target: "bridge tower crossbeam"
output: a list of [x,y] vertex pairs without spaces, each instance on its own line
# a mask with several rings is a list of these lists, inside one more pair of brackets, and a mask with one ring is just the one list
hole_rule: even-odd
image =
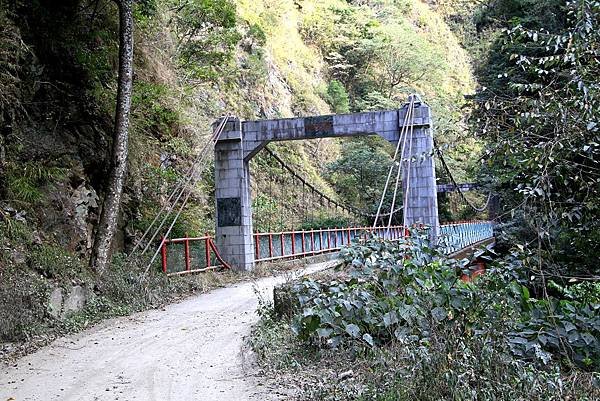
[[[411,129],[404,129],[405,118],[410,103],[396,110],[271,120],[243,121],[236,118],[229,118],[215,146],[216,243],[222,257],[235,269],[248,271],[254,268],[254,259],[249,162],[268,142],[336,137],[378,135],[395,145],[406,136],[412,136],[411,153],[406,149],[401,160],[410,160],[410,182],[406,214],[409,225],[421,223],[431,227],[431,235],[434,240],[439,234],[439,225],[436,182],[433,154],[433,141],[431,113],[428,105],[419,101],[414,103],[412,121],[407,122]],[[406,175],[409,169],[403,168],[403,190],[406,191]]]

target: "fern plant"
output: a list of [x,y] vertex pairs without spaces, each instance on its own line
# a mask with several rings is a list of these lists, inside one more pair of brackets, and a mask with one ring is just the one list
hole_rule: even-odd
[[55,183],[65,179],[67,175],[67,168],[52,166],[46,166],[38,162],[14,163],[9,164],[6,174],[6,185],[9,196],[9,200],[21,202],[27,204],[32,204],[40,201],[43,197],[43,192],[41,188],[45,185]]

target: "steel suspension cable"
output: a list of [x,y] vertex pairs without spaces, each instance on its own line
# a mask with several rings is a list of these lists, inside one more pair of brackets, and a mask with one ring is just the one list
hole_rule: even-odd
[[[163,245],[166,239],[170,234],[173,228],[181,214],[187,203],[192,193],[192,189],[189,189],[183,201],[180,206],[178,211],[170,225],[167,230],[151,259],[146,267],[146,272],[147,272],[156,258],[160,252]],[[192,185],[196,184],[199,178],[196,178]]]
[[489,191],[486,202],[483,207],[478,207],[474,205],[466,198],[464,194],[461,190],[457,182],[454,178],[445,160],[441,151],[437,145],[437,144],[434,138],[434,146],[437,153],[439,157],[443,167],[460,196],[467,205],[477,212],[482,212],[486,210],[490,202],[492,193]]
[[[381,210],[389,184],[393,170],[396,165],[396,161],[400,147],[400,144],[402,133],[406,131],[406,125],[408,121],[409,111],[412,107],[414,103],[414,98],[411,98],[411,100],[409,103],[407,112],[405,115],[404,121],[396,147],[393,159],[393,163],[390,167],[382,195],[373,224],[372,228],[375,228],[379,219]],[[390,214],[391,213],[392,215],[394,211],[392,206]],[[397,166],[400,168],[400,165]]]
[[[393,209],[396,201],[398,188],[400,184],[400,178],[402,170],[402,165],[404,161],[404,157],[406,148],[406,144],[408,136],[409,126],[412,140],[413,115],[414,103],[414,97],[411,97],[411,100],[409,108],[407,111],[407,115],[409,116],[409,122],[404,132],[404,136],[400,158],[397,172],[396,177],[392,201],[391,209]],[[391,223],[393,218],[393,214],[390,214],[387,227],[391,227]],[[406,207],[403,214],[406,215]],[[403,205],[406,206],[406,204]]]
[[225,124],[229,117],[225,117],[222,122],[225,121],[225,123],[219,125],[220,128],[212,136],[210,141],[207,142],[201,151],[199,160],[195,165],[185,182],[178,195],[169,207],[165,215],[144,248],[143,249],[140,254],[144,255],[152,244],[152,243],[172,213],[175,207],[183,195],[187,187],[194,178],[197,172],[196,170],[198,166],[202,168],[204,167],[204,162],[208,154],[207,150],[211,144],[214,145],[223,131]]
[[[364,217],[370,217],[368,218],[376,217],[376,215],[357,208],[353,206],[341,203],[333,199],[321,191],[311,184],[307,182],[307,180],[294,171],[294,169],[284,162],[279,155],[265,145],[264,150],[273,158],[280,163],[283,168],[288,171],[291,175],[302,183],[304,188],[305,185],[322,197],[334,204],[336,208],[338,207],[350,214],[358,214]],[[396,213],[404,208],[401,206],[391,212],[387,212],[378,216],[380,217],[385,217],[392,213]]]
[[[166,240],[169,236],[173,228],[188,202],[192,192],[192,188],[196,185],[200,178],[200,174],[197,170],[194,175],[193,173],[185,186],[174,203],[174,205],[176,204],[183,193],[187,188],[187,193],[180,206],[177,213],[168,228],[160,243],[146,267],[145,272],[146,274],[160,252]],[[203,149],[207,149],[212,142],[213,146],[219,138],[223,130],[225,124],[224,123],[220,130],[212,137],[210,142]],[[155,234],[157,234],[165,220],[164,218],[161,225]],[[228,121],[227,117],[223,120]],[[205,156],[201,159],[204,160]],[[205,153],[206,156],[209,153]]]
[[[192,165],[188,170],[183,178],[178,182],[165,203],[161,208],[129,254],[128,257],[131,257],[141,245],[164,211],[169,207],[168,215],[171,212],[174,206],[170,203],[173,199],[178,191],[185,185],[189,183],[189,179],[203,157],[205,151],[210,142],[214,140],[215,136],[220,134],[224,127],[228,119],[228,115],[221,120],[218,126],[213,132],[210,139],[200,151],[194,160]],[[147,242],[151,243],[156,234]]]
[[[409,147],[408,158],[406,162],[407,168],[406,182],[406,186],[403,203],[406,206],[408,205],[409,196],[410,188],[410,182],[412,166],[412,146],[414,129],[414,125],[411,121],[410,128],[410,132]],[[406,207],[403,213],[403,223],[404,227],[408,227],[408,221],[407,217],[408,211],[408,207]],[[390,226],[391,224],[391,217],[390,219]]]

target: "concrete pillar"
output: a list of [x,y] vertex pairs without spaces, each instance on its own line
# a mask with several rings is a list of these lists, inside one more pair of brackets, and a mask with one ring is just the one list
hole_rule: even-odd
[[217,247],[221,255],[232,268],[238,271],[251,271],[254,267],[254,260],[250,184],[249,166],[247,161],[244,161],[241,121],[236,118],[230,118],[215,145],[215,187],[216,209],[216,234],[215,239]]
[[[402,180],[403,184],[403,194],[405,201],[405,223],[409,226],[416,224],[423,224],[430,227],[430,238],[434,243],[439,236],[439,223],[435,165],[433,155],[434,148],[432,126],[416,126],[412,131],[412,147],[411,143],[411,129],[407,130],[407,138],[403,161],[409,158],[410,162],[403,162]],[[414,118],[431,121],[430,108],[419,100],[415,103]]]

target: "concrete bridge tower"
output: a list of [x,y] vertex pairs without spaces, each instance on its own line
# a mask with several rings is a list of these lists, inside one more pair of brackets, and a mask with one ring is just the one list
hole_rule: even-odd
[[405,194],[408,190],[407,224],[423,224],[430,227],[432,239],[437,239],[439,232],[438,209],[435,170],[433,156],[433,139],[430,107],[416,98],[412,117],[405,125],[405,119],[410,103],[397,110],[258,121],[241,121],[236,118],[229,118],[215,146],[216,244],[222,257],[236,270],[253,270],[254,260],[249,160],[269,142],[291,140],[372,135],[378,135],[395,145],[406,138],[406,142],[413,146],[406,146],[403,156],[403,189]]

